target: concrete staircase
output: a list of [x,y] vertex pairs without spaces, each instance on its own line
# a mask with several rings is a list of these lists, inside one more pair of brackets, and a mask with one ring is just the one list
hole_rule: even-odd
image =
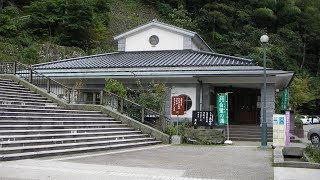
[[100,112],[94,111],[67,110],[60,107],[55,103],[35,93],[8,79],[0,79],[0,161],[42,157],[47,156],[70,154],[97,151],[101,151],[151,145],[162,143],[151,138],[146,134],[141,133],[115,119],[108,117]]
[[[230,140],[237,141],[261,141],[261,127],[256,125],[230,125],[230,131],[229,136],[230,134]],[[268,141],[270,142],[272,141],[273,133],[272,128],[268,127],[267,132]]]

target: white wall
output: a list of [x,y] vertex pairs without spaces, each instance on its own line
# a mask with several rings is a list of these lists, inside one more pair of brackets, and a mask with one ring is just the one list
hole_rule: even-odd
[[[192,111],[196,110],[196,87],[173,87],[171,91],[171,97],[174,96],[183,95],[187,95],[191,98],[192,102],[192,104],[191,108],[187,111],[186,110],[185,115],[180,115],[179,118],[192,118]],[[171,117],[176,117],[176,115],[171,115]]]
[[192,50],[199,51],[200,49],[194,42],[193,40],[192,43],[192,48],[191,46]]
[[[143,31],[139,33],[126,38],[125,47],[125,51],[143,51],[162,50],[182,50],[183,48],[183,36],[178,34],[173,33],[156,27],[154,27]],[[153,47],[152,46],[149,42],[149,37],[153,35],[155,35],[159,37],[159,43]]]

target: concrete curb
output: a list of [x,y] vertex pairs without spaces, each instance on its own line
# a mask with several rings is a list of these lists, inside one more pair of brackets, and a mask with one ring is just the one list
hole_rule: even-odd
[[10,74],[0,74],[0,78],[9,79],[10,79],[25,87],[26,87],[38,94],[56,103],[60,106],[70,110],[86,110],[99,111],[113,118],[121,121],[122,123],[127,124],[135,129],[140,131],[143,133],[149,134],[149,135],[157,140],[161,141],[165,144],[169,144],[170,142],[170,136],[158,130],[144,124],[131,118],[121,114],[120,113],[101,105],[93,105],[73,104],[69,104],[63,101],[62,100],[52,96],[45,90],[38,87],[14,75]]
[[[306,156],[303,150],[305,149],[301,147],[277,147],[274,149],[273,156],[274,160],[273,162],[273,166],[276,167],[284,167],[301,168],[320,169],[320,165],[319,163],[303,162],[285,161],[284,160],[284,155],[291,155],[295,156],[300,155],[304,157]],[[290,148],[294,148],[292,149],[290,151]],[[307,157],[306,159],[308,159]]]

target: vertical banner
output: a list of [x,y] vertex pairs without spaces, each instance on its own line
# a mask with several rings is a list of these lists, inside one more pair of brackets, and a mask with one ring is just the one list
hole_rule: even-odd
[[217,95],[217,109],[218,121],[218,125],[226,125],[228,122],[228,112],[227,108],[228,94],[226,93],[220,93],[218,94]]
[[289,106],[289,93],[288,88],[286,88],[283,90],[282,97],[281,106],[281,110],[286,111],[284,110],[288,110]]
[[285,146],[289,146],[290,142],[290,111],[286,111],[285,113],[286,121],[285,137]]

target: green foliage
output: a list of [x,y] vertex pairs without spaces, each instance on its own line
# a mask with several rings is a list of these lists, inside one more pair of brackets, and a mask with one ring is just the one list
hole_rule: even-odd
[[[183,121],[178,122],[179,135],[182,135],[180,136],[185,137],[186,133],[186,128],[192,127],[191,126],[191,122],[187,120],[183,120]],[[171,136],[174,135],[176,135],[177,126],[176,121],[173,125],[167,126],[167,130],[166,128],[165,133]]]
[[261,28],[267,27],[271,27],[277,18],[273,11],[271,9],[267,8],[259,8],[255,10],[254,9],[252,16],[252,18],[256,25]]
[[41,36],[47,36],[58,37],[59,41],[62,45],[75,46],[80,47],[85,50],[92,46],[90,32],[94,29],[95,25],[94,18],[94,10],[98,11],[106,9],[101,6],[101,9],[97,8],[96,4],[92,4],[92,1],[88,0],[41,0],[32,2],[28,9],[31,14],[31,21],[29,21],[29,27],[33,30],[34,34]]
[[127,92],[123,85],[123,84],[116,80],[109,78],[107,78],[106,81],[106,85],[105,87],[106,91],[112,92],[113,93],[117,95],[122,97],[126,97],[127,96]]
[[320,163],[320,147],[314,146],[309,145],[309,147],[308,145],[305,149],[305,151],[307,155],[312,161],[316,163]]
[[164,84],[153,82],[153,81],[148,84],[144,86],[143,86],[139,80],[137,80],[137,85],[138,89],[133,92],[130,97],[133,101],[143,106],[153,110],[160,113],[161,115],[164,111],[164,105],[166,97],[166,92],[167,88]]
[[297,110],[299,106],[315,98],[312,90],[310,90],[310,77],[306,75],[301,75],[295,77],[289,90],[290,96],[289,101],[290,99],[290,106],[291,106],[293,110]]
[[301,119],[300,120],[299,115],[296,119],[295,117],[295,125],[303,125],[303,123]]
[[21,53],[20,61],[25,64],[35,64],[39,63],[40,57],[38,51],[39,53],[39,48],[35,46],[31,46],[24,48]]

